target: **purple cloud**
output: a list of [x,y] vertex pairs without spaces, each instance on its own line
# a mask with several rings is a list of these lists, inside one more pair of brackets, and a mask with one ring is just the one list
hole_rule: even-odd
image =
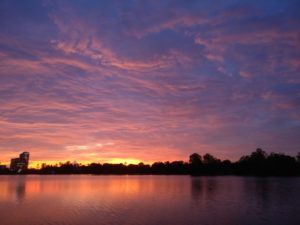
[[[8,162],[10,157],[23,149],[32,152],[33,161],[55,161],[74,160],[86,162],[97,161],[104,162],[116,159],[134,159],[149,162],[181,159],[186,160],[191,152],[211,153],[223,158],[237,159],[258,147],[271,151],[285,152],[294,155],[299,151],[300,143],[297,136],[300,130],[300,88],[299,71],[300,59],[299,4],[294,1],[274,1],[270,4],[257,1],[221,1],[213,5],[207,1],[146,1],[142,3],[131,1],[90,1],[84,5],[82,1],[33,1],[29,3],[2,1],[0,5],[0,28],[0,150],[3,154],[1,161]],[[108,146],[102,143],[115,143]]]

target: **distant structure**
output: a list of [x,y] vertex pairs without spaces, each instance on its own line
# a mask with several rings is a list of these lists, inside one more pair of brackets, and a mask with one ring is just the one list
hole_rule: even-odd
[[11,159],[10,169],[11,171],[21,173],[22,171],[26,171],[28,169],[29,159],[29,152],[24,152],[19,155],[19,158],[15,158]]

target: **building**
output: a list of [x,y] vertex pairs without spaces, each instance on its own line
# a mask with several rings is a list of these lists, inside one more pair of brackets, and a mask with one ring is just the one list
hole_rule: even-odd
[[29,152],[24,152],[19,155],[19,158],[15,158],[11,159],[10,170],[16,172],[20,173],[21,172],[26,171],[28,169],[29,161]]
[[20,158],[19,156],[21,162],[25,164],[26,170],[28,168],[29,160],[29,152],[24,152],[20,154]]
[[18,171],[18,168],[19,158],[13,158],[15,159],[11,159],[10,168],[11,171]]

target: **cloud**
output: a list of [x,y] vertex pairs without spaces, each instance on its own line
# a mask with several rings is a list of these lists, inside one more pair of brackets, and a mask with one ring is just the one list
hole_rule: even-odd
[[178,1],[146,2],[134,4],[115,2],[90,2],[84,5],[70,1],[45,3],[44,6],[34,2],[32,7],[15,7],[14,3],[6,2],[6,14],[2,14],[0,41],[0,151],[4,154],[1,160],[6,162],[22,149],[31,151],[33,161],[64,161],[68,160],[108,162],[113,159],[134,159],[148,162],[185,159],[193,152],[209,152],[220,157],[234,159],[260,146],[272,151],[284,151],[295,154],[300,145],[295,135],[299,129],[299,45],[298,14],[291,9],[296,9],[291,1],[273,4],[271,8],[255,0],[244,4],[233,1],[225,2],[221,1],[213,7],[208,1],[190,2]]

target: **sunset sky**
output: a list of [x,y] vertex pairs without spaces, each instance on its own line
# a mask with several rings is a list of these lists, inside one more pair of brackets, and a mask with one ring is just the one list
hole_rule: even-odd
[[33,165],[42,162],[53,163],[66,160],[82,162],[143,162],[182,160],[188,160],[188,156],[195,151],[201,154],[208,152],[220,158],[234,160],[260,147],[268,152],[272,151],[295,155],[300,151],[300,1],[275,0],[225,1],[192,0],[188,1],[142,0],[103,1],[95,0],[84,1],[0,0],[0,162],[8,164],[10,159],[23,151],[30,151]]

